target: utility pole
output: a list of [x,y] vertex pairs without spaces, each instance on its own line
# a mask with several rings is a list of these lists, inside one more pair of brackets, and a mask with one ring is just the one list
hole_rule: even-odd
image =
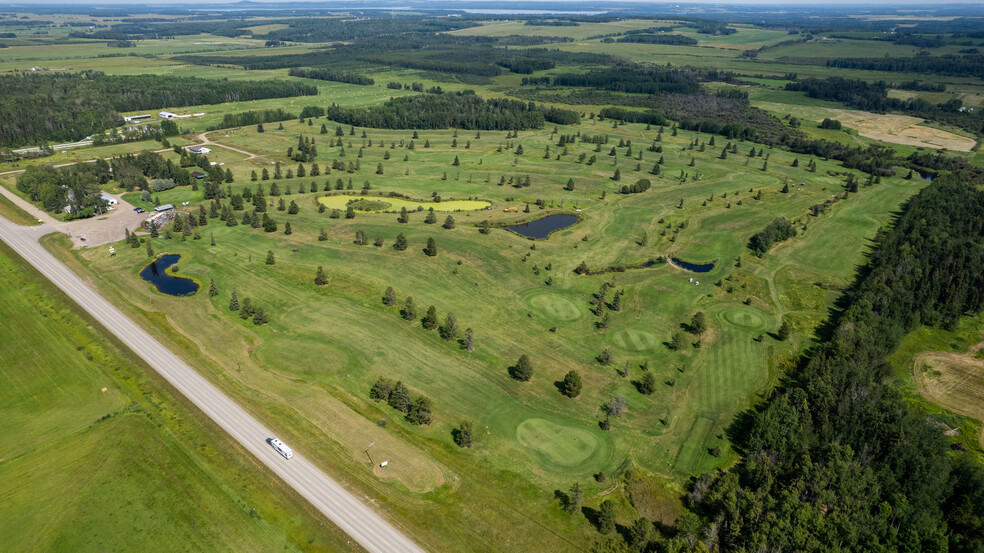
[[370,464],[373,465],[374,463],[369,452],[369,450],[376,442],[374,441],[368,445],[365,451],[365,452],[370,461]]

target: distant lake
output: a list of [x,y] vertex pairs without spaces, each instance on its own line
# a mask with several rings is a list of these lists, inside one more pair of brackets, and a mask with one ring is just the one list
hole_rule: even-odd
[[200,286],[192,279],[170,275],[166,273],[167,269],[174,265],[180,260],[181,256],[177,254],[168,254],[160,257],[152,262],[141,271],[140,277],[144,280],[152,283],[158,291],[164,294],[174,296],[184,296],[196,293]]
[[560,214],[555,214],[527,223],[504,227],[525,237],[536,239],[544,239],[554,232],[571,226],[578,222],[578,218],[574,215]]

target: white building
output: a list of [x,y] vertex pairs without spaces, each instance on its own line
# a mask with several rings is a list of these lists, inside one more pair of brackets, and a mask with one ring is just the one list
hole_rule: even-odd
[[189,152],[196,154],[207,154],[211,152],[210,148],[203,146],[192,146],[187,148]]
[[118,202],[114,197],[104,192],[100,194],[100,198],[105,201],[111,206],[117,205],[119,203]]

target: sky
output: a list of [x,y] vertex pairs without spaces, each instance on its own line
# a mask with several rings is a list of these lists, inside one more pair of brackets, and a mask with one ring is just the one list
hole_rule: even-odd
[[[922,7],[931,10],[941,5],[970,4],[979,6],[984,5],[984,0],[966,0],[935,2],[924,0],[824,0],[820,5],[814,0],[718,0],[714,1],[700,0],[597,0],[590,1],[570,0],[533,0],[537,3],[575,4],[577,9],[586,9],[585,4],[594,4],[600,7],[611,3],[628,4],[677,5],[684,4],[750,5],[755,4],[783,5],[799,7],[839,5],[853,5],[904,6],[909,9]],[[197,2],[190,0],[148,0],[144,2],[128,0],[32,0],[26,3],[16,2],[7,2],[0,0],[0,4],[9,6],[47,4],[83,6],[88,5],[111,5],[182,6],[194,6],[235,3],[240,0],[208,0]],[[513,0],[442,0],[441,4],[445,6],[456,3],[469,4],[486,4],[490,7],[517,8],[525,2]],[[302,0],[255,0],[259,2],[291,5],[297,7],[309,3]],[[379,3],[364,0],[360,2],[370,8],[373,4],[393,7],[399,5],[399,0],[385,0]],[[426,0],[412,0],[407,2],[417,7],[426,4]],[[330,3],[320,0],[313,3],[323,6]],[[342,4],[351,5],[352,0],[341,0]]]

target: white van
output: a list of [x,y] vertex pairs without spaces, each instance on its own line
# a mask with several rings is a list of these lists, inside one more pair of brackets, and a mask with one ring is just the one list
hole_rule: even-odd
[[275,437],[270,440],[271,444],[276,451],[282,455],[287,459],[291,459],[293,455],[292,449],[279,440],[279,439]]

